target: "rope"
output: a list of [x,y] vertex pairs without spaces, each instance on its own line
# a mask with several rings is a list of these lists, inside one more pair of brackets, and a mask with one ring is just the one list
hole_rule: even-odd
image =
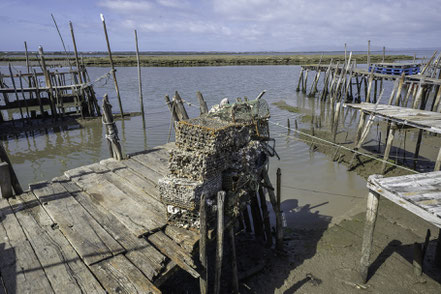
[[[390,165],[415,173],[419,173],[420,172],[398,165],[390,162],[371,155],[343,146],[321,138],[316,136],[311,135],[307,133],[301,131],[286,127],[280,124],[275,122],[269,121],[269,123],[270,123],[284,129],[292,131],[297,133],[311,138],[315,140],[318,140],[325,143],[321,145],[330,145],[334,147],[338,147],[357,154],[367,157],[374,160],[389,164]],[[319,143],[315,142],[311,142],[317,145]]]

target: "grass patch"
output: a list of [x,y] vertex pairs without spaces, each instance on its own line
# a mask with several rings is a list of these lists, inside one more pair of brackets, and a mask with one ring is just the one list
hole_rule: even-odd
[[288,111],[294,113],[300,113],[300,109],[297,107],[292,106],[287,104],[285,101],[281,100],[281,101],[271,103],[276,106],[280,109]]
[[[249,55],[217,54],[207,55],[209,54],[203,54],[199,55],[160,55],[140,56],[140,62],[142,66],[151,67],[180,67],[203,66],[218,66],[241,65],[293,65],[316,64],[321,59],[321,55]],[[116,55],[113,56],[115,66],[137,66],[136,56],[130,55]],[[105,56],[94,57],[87,56],[83,58],[85,66],[110,66],[109,57]],[[344,60],[344,55],[324,55],[322,58],[322,64],[328,64],[332,58],[334,63],[338,62],[342,63]],[[25,62],[25,56],[16,56],[12,57],[0,55],[0,61],[5,62]],[[386,55],[384,61],[389,62],[397,60],[409,60],[413,58],[412,56],[402,55]],[[46,61],[61,63],[66,63],[66,57],[51,56],[47,54]],[[367,55],[363,54],[353,55],[353,60],[356,60],[359,64],[367,62]],[[382,59],[382,55],[371,55],[371,62],[380,62]],[[30,60],[36,62],[38,58],[31,56]],[[72,64],[76,64],[71,56],[70,60]]]

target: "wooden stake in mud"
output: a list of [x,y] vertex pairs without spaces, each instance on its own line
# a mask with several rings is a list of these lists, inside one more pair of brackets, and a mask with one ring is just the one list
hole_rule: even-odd
[[135,38],[136,56],[137,60],[138,80],[139,95],[141,112],[142,114],[143,126],[145,129],[145,116],[143,99],[142,88],[141,72],[140,61],[139,52],[138,41],[137,30],[134,30]]
[[108,144],[110,154],[113,158],[120,161],[123,157],[119,141],[117,128],[114,122],[113,116],[111,111],[112,107],[108,99],[108,95],[104,94],[102,107],[103,109],[103,123],[106,127],[106,137]]
[[386,162],[389,158],[389,156],[393,141],[396,127],[396,123],[392,123],[390,128],[387,143],[386,148],[384,152],[384,154],[382,166],[382,171],[381,169],[382,174],[384,174],[386,170],[387,164]]
[[108,51],[110,63],[112,71],[113,80],[114,80],[115,89],[117,96],[120,110],[121,116],[124,120],[124,114],[122,105],[121,100],[118,84],[116,76],[116,70],[114,66],[110,44],[107,31],[105,19],[103,14],[100,14],[101,19],[103,24],[103,27],[105,35]]
[[202,193],[200,201],[200,230],[199,253],[199,259],[201,264],[203,268],[203,272],[200,276],[200,294],[207,294],[208,282],[208,261],[206,252],[207,234],[207,223],[206,200],[206,194]]
[[201,92],[199,91],[197,91],[197,96],[200,106],[200,113],[201,115],[207,113],[208,113],[208,107],[206,101],[205,101],[203,96]]
[[260,213],[260,211],[257,198],[257,194],[254,192],[249,192],[252,194],[250,195],[251,201],[251,211],[253,220],[254,230],[255,235],[257,239],[263,239],[264,235],[263,228],[262,219]]
[[235,239],[234,226],[231,225],[228,230],[231,244],[231,249],[232,271],[233,281],[232,279],[233,285],[233,293],[238,294],[239,292],[239,285],[238,268],[237,263],[236,248]]
[[272,245],[272,239],[271,228],[269,218],[269,214],[266,202],[265,196],[264,189],[260,183],[258,192],[260,200],[261,207],[263,219],[264,229],[266,237],[266,247],[270,248]]
[[277,198],[276,203],[277,211],[279,215],[280,216],[276,218],[276,249],[279,251],[283,251],[283,225],[282,221],[280,205],[281,205],[281,170],[282,169],[278,168],[276,173],[277,179],[277,189],[276,194]]
[[375,227],[377,216],[379,200],[380,195],[373,191],[369,191],[367,203],[367,208],[365,224],[363,237],[361,258],[359,268],[360,275],[363,282],[366,283],[368,278],[368,274],[369,260],[371,254],[371,250],[373,241],[373,235]]
[[302,92],[305,93],[306,93],[307,85],[308,74],[309,70],[307,69],[306,68],[305,79],[304,77]]
[[217,239],[216,254],[215,277],[214,294],[220,294],[221,273],[222,269],[223,251],[223,245],[224,223],[224,209],[225,191],[219,191],[217,195]]
[[367,56],[367,60],[368,72],[371,65],[370,56],[371,51],[370,50],[370,42],[372,41],[368,40],[368,49]]
[[22,188],[19,182],[15,172],[9,159],[2,143],[0,143],[0,158],[1,162],[6,162],[8,165],[9,172],[10,178],[11,183],[13,188],[16,195],[22,194],[23,192]]

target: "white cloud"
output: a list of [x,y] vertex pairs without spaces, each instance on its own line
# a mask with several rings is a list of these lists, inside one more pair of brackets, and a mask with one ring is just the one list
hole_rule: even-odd
[[165,7],[174,8],[184,8],[189,6],[189,4],[187,1],[183,0],[157,0],[158,4],[159,4]]
[[138,12],[136,13],[150,11],[153,7],[153,6],[150,2],[146,1],[141,1],[121,0],[105,0],[98,3],[99,6],[107,8],[116,12],[123,12],[125,13]]

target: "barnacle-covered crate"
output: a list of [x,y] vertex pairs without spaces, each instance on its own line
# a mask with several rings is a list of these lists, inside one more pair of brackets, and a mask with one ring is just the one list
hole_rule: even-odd
[[262,142],[253,139],[250,143],[236,151],[231,153],[230,158],[230,168],[236,170],[244,172],[250,175],[259,174],[262,169],[267,162],[268,158],[268,154]]
[[163,203],[190,210],[198,209],[202,193],[205,193],[207,198],[210,198],[217,194],[222,188],[222,177],[220,173],[213,177],[204,181],[197,181],[186,178],[182,178],[171,175],[169,175],[159,180],[159,189],[161,200]]
[[[167,205],[167,217],[168,223],[175,225],[175,226],[180,227],[187,229],[200,229],[200,215],[199,210],[187,210],[187,209],[171,205]],[[206,209],[207,217],[207,222],[209,223],[213,222],[217,209],[216,203],[214,199],[207,199]]]
[[178,177],[187,178],[202,181],[214,177],[221,172],[227,167],[227,158],[226,154],[222,152],[208,153],[203,153],[184,150],[177,148],[170,149],[169,167],[170,173]]
[[204,116],[177,122],[175,132],[176,146],[185,150],[198,151],[208,153],[215,153],[221,151],[233,150],[241,147],[249,141],[250,137],[250,129],[215,117]]

